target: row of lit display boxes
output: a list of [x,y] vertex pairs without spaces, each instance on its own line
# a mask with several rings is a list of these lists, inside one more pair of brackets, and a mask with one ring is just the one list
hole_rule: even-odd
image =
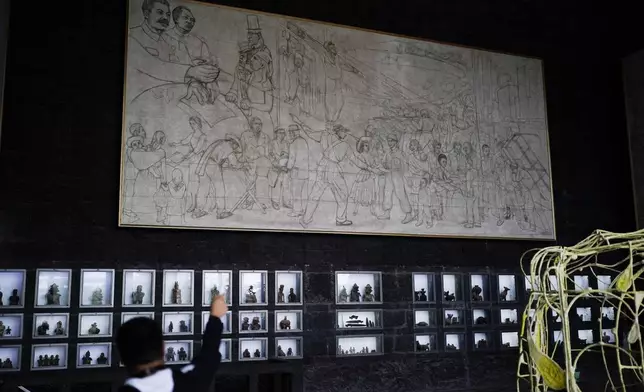
[[[44,344],[32,345],[30,366],[30,370],[61,370],[73,366],[77,368],[104,368],[113,366],[113,346],[111,342],[94,342],[92,343],[79,343],[75,345],[75,360],[72,366],[69,360],[70,345],[66,343]],[[223,362],[242,361],[262,361],[270,359],[297,360],[303,357],[303,337],[274,337],[274,350],[269,352],[269,339],[256,337],[235,339],[222,339],[219,349]],[[190,340],[166,340],[164,344],[164,360],[167,365],[181,365],[191,363],[194,353],[194,342]],[[0,346],[0,372],[20,371],[22,366],[21,357],[23,353],[21,344]],[[237,355],[233,356],[235,350],[237,351]],[[235,342],[239,344],[233,348]],[[120,362],[118,366],[123,366]]]

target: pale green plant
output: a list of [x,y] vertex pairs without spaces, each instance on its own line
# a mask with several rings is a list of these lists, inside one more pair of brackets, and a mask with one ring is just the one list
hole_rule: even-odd
[[[606,374],[605,390],[622,391],[626,392],[633,381],[644,384],[644,354],[639,317],[644,310],[641,305],[644,298],[644,291],[637,291],[638,281],[644,270],[644,230],[627,233],[614,233],[598,229],[578,244],[569,247],[553,246],[526,253],[521,259],[534,252],[529,265],[529,272],[524,271],[527,280],[532,287],[522,319],[520,354],[517,376],[517,389],[522,391],[522,383],[528,381],[531,391],[563,390],[580,392],[575,375],[579,358],[594,352],[603,362]],[[582,349],[575,348],[572,343],[570,313],[575,314],[574,306],[581,299],[597,302],[615,309],[615,325],[613,332],[616,341],[612,343],[601,342],[588,344]],[[607,289],[591,288],[580,288],[574,284],[574,275],[615,276]],[[561,319],[561,341],[552,346],[548,342],[549,333],[547,320],[549,311],[554,311]],[[620,321],[631,326],[626,340],[617,333]],[[554,354],[557,349],[562,349],[563,358],[557,357],[562,363],[556,363]],[[601,317],[596,321],[600,331],[604,329]]]

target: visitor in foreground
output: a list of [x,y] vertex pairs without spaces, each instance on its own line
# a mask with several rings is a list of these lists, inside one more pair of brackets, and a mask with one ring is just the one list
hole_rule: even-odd
[[118,332],[116,341],[121,360],[129,373],[129,377],[118,391],[123,392],[181,392],[185,391],[196,392],[207,391],[214,380],[215,373],[221,360],[219,349],[223,327],[220,317],[224,316],[228,309],[223,296],[218,296],[213,299],[210,311],[210,316],[203,335],[203,344],[200,352],[190,364],[178,369],[167,368],[164,363],[164,350],[163,334],[160,327],[155,321],[145,317],[131,319],[121,326]]

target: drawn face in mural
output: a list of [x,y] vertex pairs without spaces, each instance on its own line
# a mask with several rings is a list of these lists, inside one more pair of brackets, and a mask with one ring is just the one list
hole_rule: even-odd
[[483,157],[489,157],[490,153],[490,147],[487,145],[485,143],[482,147],[482,151]]
[[157,1],[152,4],[151,10],[144,11],[144,16],[147,23],[150,27],[159,33],[164,32],[168,27],[170,23],[170,10],[168,5],[158,1]]
[[445,155],[440,155],[438,159],[439,163],[442,168],[446,168],[447,164],[447,159]]
[[197,133],[202,133],[202,125],[201,120],[197,117],[191,117],[189,121],[189,123],[193,131],[194,131]]
[[473,151],[472,152],[472,147],[470,143],[469,142],[465,142],[467,143],[464,143],[462,149],[463,149],[463,153],[467,156],[471,156],[470,155]]
[[278,128],[275,132],[276,139],[281,142],[284,141],[285,137],[285,130],[282,128]]
[[335,125],[333,128],[333,130],[336,135],[340,140],[344,140],[346,136],[347,135],[346,130],[342,125]]
[[390,149],[394,149],[396,148],[398,144],[398,140],[396,136],[392,134],[387,137],[387,142]]
[[249,45],[254,48],[260,46],[262,39],[261,33],[257,32],[248,32],[247,37]]
[[178,18],[174,21],[178,29],[185,34],[189,33],[193,28],[196,22],[196,20],[191,11],[185,8],[183,8]]
[[251,120],[251,129],[254,133],[259,134],[262,130],[262,121],[258,118],[256,117]]
[[416,153],[420,151],[421,149],[421,147],[419,141],[416,139],[412,139],[409,144],[409,148],[411,152]]
[[294,124],[288,126],[288,133],[291,140],[293,140],[300,136],[300,133],[299,126],[298,126]]
[[456,154],[460,154],[462,150],[462,147],[460,143],[459,142],[455,142],[453,145],[453,149]]
[[439,155],[441,152],[442,146],[440,142],[434,142],[433,145],[433,150],[436,155]]

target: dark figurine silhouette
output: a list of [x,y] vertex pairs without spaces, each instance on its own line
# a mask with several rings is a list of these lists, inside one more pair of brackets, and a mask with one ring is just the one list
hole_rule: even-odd
[[351,290],[350,295],[350,302],[360,302],[360,297],[361,295],[359,291],[359,286],[356,284],[354,284]]
[[450,291],[445,291],[444,293],[444,297],[446,301],[455,301],[455,294],[448,292]]
[[298,300],[297,296],[294,292],[294,289],[292,288],[291,287],[289,293],[288,298],[288,302],[290,303],[294,303],[298,302]]
[[248,349],[245,349],[242,354],[243,358],[250,358],[251,356],[251,355]]
[[182,320],[180,322],[179,329],[180,327],[180,332],[185,333],[189,332],[189,327],[186,323],[186,321]]
[[428,301],[428,299],[426,291],[424,288],[421,288],[421,290],[415,292],[416,296],[416,300],[420,302],[424,302]]
[[87,351],[82,358],[82,364],[85,365],[91,365],[93,360],[91,356],[91,355],[90,351]]
[[10,358],[6,358],[4,362],[2,363],[1,368],[6,369],[13,369],[13,364]]
[[255,358],[259,358],[261,357],[261,353],[259,349],[256,349],[253,355]]
[[104,365],[108,364],[108,359],[105,355],[105,353],[100,353],[100,354],[96,361],[98,362],[96,363],[100,365]]
[[292,348],[288,348],[286,355],[289,356],[293,356],[293,353]]
[[5,305],[3,303],[3,297],[4,295],[2,291],[0,291],[0,306],[1,306]]
[[286,356],[286,355],[282,348],[278,345],[277,349],[278,353],[277,352],[278,357],[282,357]]
[[604,332],[602,333],[602,337],[601,339],[603,343],[610,343],[610,339],[611,341],[609,334],[608,336],[606,332]]
[[420,342],[418,341],[416,341],[416,351],[419,352],[425,352],[430,351],[430,343],[424,344],[420,344]]
[[260,323],[260,318],[258,317],[253,317],[253,319],[250,326],[250,330],[254,330],[255,331],[263,329]]
[[510,290],[509,288],[504,286],[502,291],[500,293],[500,301],[507,301],[507,295]]
[[37,327],[37,335],[39,336],[43,336],[47,335],[47,331],[51,328],[50,327],[47,321],[43,321],[40,326]]
[[475,324],[478,325],[483,325],[487,324],[487,319],[485,318],[486,317],[480,316],[475,320]]
[[249,318],[247,317],[243,317],[242,323],[241,326],[241,330],[244,331],[248,331],[250,326],[249,322]]
[[64,330],[62,321],[58,321],[56,324],[56,328],[54,330],[54,335],[59,336],[65,335],[65,328]]
[[179,361],[186,361],[188,357],[188,354],[186,350],[182,347],[181,347],[178,352],[178,357]]
[[174,348],[172,347],[168,347],[166,351],[165,358],[166,361],[175,361],[175,355]]
[[483,299],[482,295],[481,297],[482,289],[480,286],[476,285],[471,289],[472,295],[472,301],[482,301]]
[[59,289],[58,285],[56,283],[52,284],[48,290],[47,294],[45,295],[46,299],[46,304],[49,305],[60,305],[60,296]]
[[[20,298],[18,294],[18,290],[17,289],[13,289],[12,291],[12,295],[9,298],[9,305],[12,306],[18,306],[20,303]],[[0,303],[2,302],[1,300]]]
[[136,305],[140,305],[143,303],[143,299],[145,295],[145,294],[142,290],[142,285],[137,285],[136,290],[137,291],[132,292],[131,296],[132,298],[132,303]]
[[277,299],[277,303],[283,303],[285,302],[284,285],[280,285],[278,290]]
[[279,325],[280,329],[286,330],[289,329],[290,331],[291,327],[291,322],[292,321],[288,320],[287,316],[284,316],[284,319],[280,321]]
[[171,333],[173,332],[174,326],[173,327],[173,322],[170,322],[168,326],[168,332]]

